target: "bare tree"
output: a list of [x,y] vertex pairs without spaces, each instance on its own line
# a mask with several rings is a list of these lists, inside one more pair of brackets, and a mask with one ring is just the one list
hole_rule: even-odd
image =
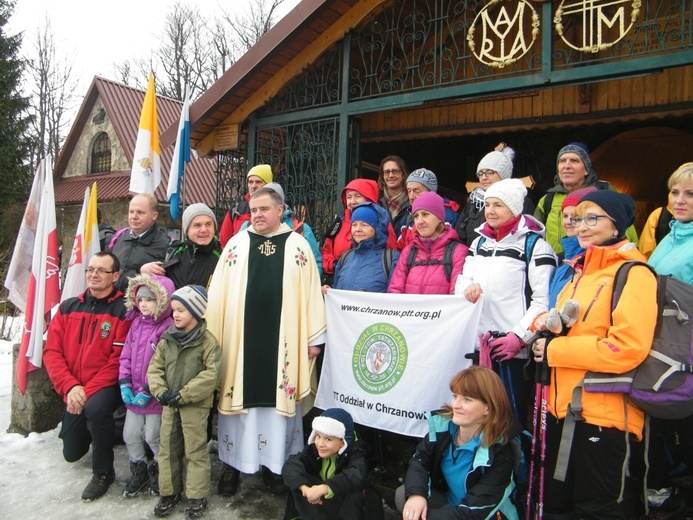
[[234,34],[234,40],[241,44],[241,48],[242,54],[248,50],[273,26],[277,9],[285,0],[251,0],[246,11],[235,11],[231,14],[223,10],[224,18],[230,26]]
[[74,62],[66,57],[58,55],[50,20],[47,18],[43,27],[39,26],[34,39],[35,57],[27,60],[27,70],[31,87],[31,111],[33,116],[32,131],[36,146],[31,152],[30,162],[33,169],[42,157],[49,156],[55,161],[66,138],[70,123],[68,116],[76,101],[77,83],[73,70]]
[[118,81],[140,88],[145,88],[148,70],[154,70],[157,82],[157,94],[179,100],[183,99],[186,85],[190,90],[192,99],[196,98],[208,89],[244,53],[272,26],[277,9],[285,0],[253,0],[246,11],[232,14],[222,10],[222,16],[213,19],[205,18],[197,7],[189,6],[181,0],[176,0],[166,16],[166,23],[160,38],[162,45],[153,51],[153,57],[149,62],[138,59],[126,61],[114,68]]

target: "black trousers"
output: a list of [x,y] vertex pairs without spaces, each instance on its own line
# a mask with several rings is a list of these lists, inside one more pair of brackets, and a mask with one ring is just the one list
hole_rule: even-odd
[[557,421],[549,414],[547,420],[546,453],[546,466],[544,485],[544,510],[546,519],[559,518],[569,518],[577,513],[577,519],[590,520],[624,519],[624,513],[617,497],[622,493],[627,451],[626,434],[621,430],[614,428],[605,428],[581,422],[576,424],[565,482],[561,482],[553,478],[564,420]]
[[66,411],[63,415],[62,426],[59,436],[63,441],[63,454],[66,461],[73,462],[81,459],[89,450],[90,444],[92,448],[92,469],[95,474],[101,474],[112,470],[114,458],[113,449],[115,442],[115,426],[113,414],[122,402],[119,387],[115,385],[98,391],[89,398],[81,414],[72,414]]
[[[323,498],[323,505],[311,505],[303,496],[300,490],[297,489],[289,494],[285,519],[299,517],[303,520],[328,520],[332,519],[347,520],[358,520],[364,518],[364,494],[362,490],[351,492],[345,496],[328,499]],[[310,486],[324,483],[319,477],[310,476]]]

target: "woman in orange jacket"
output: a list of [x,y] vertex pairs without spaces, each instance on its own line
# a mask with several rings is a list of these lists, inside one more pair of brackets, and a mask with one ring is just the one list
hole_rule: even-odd
[[[629,437],[641,440],[645,415],[629,401],[623,393],[589,393],[579,386],[588,371],[620,374],[635,368],[647,357],[653,338],[657,316],[656,279],[647,268],[635,266],[629,273],[627,282],[612,313],[612,297],[614,278],[618,268],[626,262],[645,259],[634,244],[624,238],[626,229],[633,223],[635,207],[632,197],[607,190],[591,192],[582,198],[570,222],[576,228],[580,246],[587,250],[576,266],[577,273],[558,296],[557,308],[561,310],[569,298],[580,303],[580,317],[565,336],[535,341],[533,348],[535,362],[545,362],[552,371],[548,391],[548,411],[546,443],[546,479],[544,483],[544,518],[624,519],[620,504],[623,493],[627,466]],[[572,403],[574,410],[578,395],[581,399],[583,421],[572,421],[567,407]],[[570,430],[571,422],[575,427],[571,443],[562,439],[563,429]],[[559,450],[569,448],[567,464],[560,463]]]

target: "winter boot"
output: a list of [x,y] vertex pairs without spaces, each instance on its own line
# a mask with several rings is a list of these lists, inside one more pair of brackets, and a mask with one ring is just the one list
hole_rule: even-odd
[[82,500],[88,502],[102,497],[108,490],[110,486],[115,480],[115,474],[113,469],[107,472],[100,474],[93,474],[91,480],[82,493]]
[[158,477],[159,473],[158,462],[155,461],[150,464],[148,468],[149,480],[149,486],[150,494],[155,495],[159,495],[159,488]]
[[158,517],[164,517],[169,515],[173,510],[176,504],[180,502],[181,498],[181,494],[174,494],[176,495],[161,496],[158,503],[154,509],[154,515]]
[[662,500],[651,500],[653,497],[651,493],[652,490],[648,489],[648,497],[649,513],[643,517],[646,520],[682,520],[686,518],[686,504],[682,497],[675,488],[666,488],[658,491],[659,493],[666,492],[659,496],[668,495]]
[[197,518],[201,517],[204,513],[207,507],[207,498],[202,498],[200,499],[189,499],[186,506],[185,513],[186,518],[190,519]]
[[218,491],[221,496],[231,496],[235,494],[239,483],[240,471],[224,463],[222,469],[218,485]]
[[149,475],[147,471],[147,465],[145,461],[138,461],[136,462],[130,462],[130,467],[132,475],[131,479],[127,482],[122,495],[127,498],[137,497],[149,483]]

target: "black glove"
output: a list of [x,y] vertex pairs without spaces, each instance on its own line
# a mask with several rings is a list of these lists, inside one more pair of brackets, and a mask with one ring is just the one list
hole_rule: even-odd
[[169,405],[170,400],[172,396],[173,395],[171,391],[167,390],[162,392],[156,397],[156,398],[159,404],[163,406],[165,406]]
[[176,393],[171,395],[168,402],[168,405],[174,408],[179,408],[185,405],[186,404],[181,396],[180,392],[176,392]]

